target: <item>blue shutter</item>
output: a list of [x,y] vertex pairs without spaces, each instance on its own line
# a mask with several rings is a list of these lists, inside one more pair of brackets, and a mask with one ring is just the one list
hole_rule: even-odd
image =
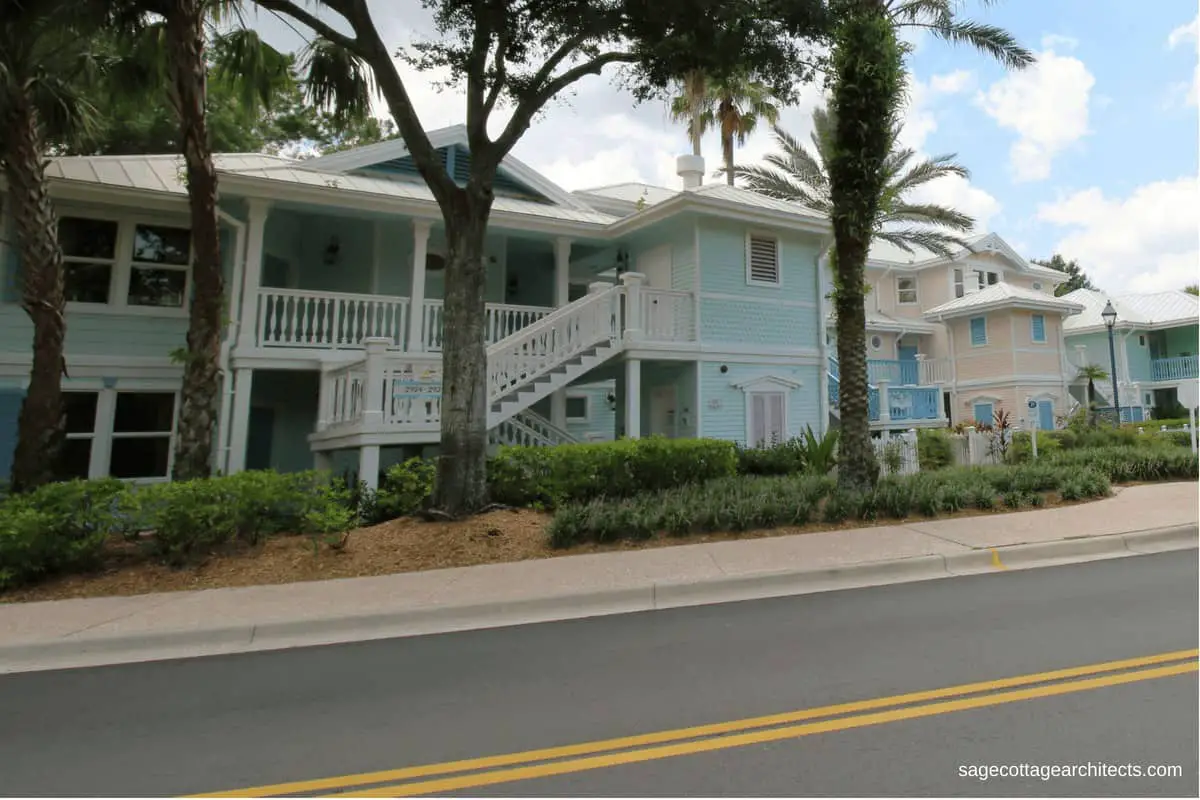
[[993,404],[988,402],[974,404],[974,419],[977,424],[992,425],[994,420]]
[[970,328],[971,342],[973,346],[987,345],[986,317],[977,317],[970,320]]
[[1040,400],[1038,403],[1038,427],[1043,430],[1054,430],[1055,426],[1054,421],[1053,402],[1049,400]]
[[1046,342],[1045,320],[1044,315],[1038,314],[1034,314],[1031,318],[1031,325],[1032,341],[1036,343],[1042,343]]

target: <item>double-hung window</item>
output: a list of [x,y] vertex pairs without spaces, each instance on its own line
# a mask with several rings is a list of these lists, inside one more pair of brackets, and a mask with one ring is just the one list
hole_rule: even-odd
[[124,391],[104,389],[96,391],[64,391],[66,411],[66,440],[58,476],[62,479],[112,477],[133,480],[161,480],[169,477],[173,452],[176,393],[172,391]]
[[749,423],[751,447],[768,447],[787,440],[786,413],[786,394],[781,391],[756,391],[749,394],[750,419]]
[[67,302],[80,304],[184,310],[188,296],[192,253],[190,232],[187,228],[132,220],[101,219],[67,214],[59,220],[58,235],[64,258],[64,294]]

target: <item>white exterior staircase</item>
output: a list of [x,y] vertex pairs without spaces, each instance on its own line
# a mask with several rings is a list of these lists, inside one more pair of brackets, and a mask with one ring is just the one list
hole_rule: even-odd
[[[592,283],[588,294],[487,347],[488,427],[492,444],[523,443],[549,446],[575,441],[571,435],[529,409],[534,403],[561,389],[622,351],[628,325],[627,308],[638,308],[639,275],[626,274],[623,284]],[[350,363],[335,364],[323,370],[317,432],[309,438],[315,449],[325,450],[364,445],[427,441],[439,430],[441,414],[441,354],[419,354],[387,351],[387,339],[366,339],[366,357]]]

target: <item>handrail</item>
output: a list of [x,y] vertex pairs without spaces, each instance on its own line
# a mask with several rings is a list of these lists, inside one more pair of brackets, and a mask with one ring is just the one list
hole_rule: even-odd
[[579,353],[602,342],[621,338],[619,327],[614,326],[613,314],[619,311],[615,302],[623,293],[623,287],[616,286],[584,296],[487,348],[487,363],[489,390],[488,402],[496,402],[512,392],[544,375]]
[[558,426],[548,419],[531,408],[528,408],[513,416],[515,417],[523,417],[527,420],[526,424],[540,426],[557,438],[561,442],[573,443],[578,442],[578,438],[565,429]]

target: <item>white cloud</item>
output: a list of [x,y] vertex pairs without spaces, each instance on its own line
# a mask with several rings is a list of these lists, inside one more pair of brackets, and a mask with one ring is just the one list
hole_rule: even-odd
[[1108,198],[1096,187],[1074,193],[1055,202],[1041,205],[1037,213],[1038,220],[1068,229],[1054,249],[1065,257],[1077,259],[1096,284],[1109,291],[1155,291],[1176,288],[1195,282],[1200,263],[1200,180],[1193,176],[1142,185],[1124,199]]
[[965,70],[958,70],[951,73],[933,76],[930,81],[930,87],[934,92],[948,94],[956,94],[967,90],[974,85],[975,77],[972,72]]
[[1072,50],[1076,48],[1079,43],[1078,39],[1068,36],[1056,34],[1048,34],[1042,37],[1042,48],[1045,50],[1052,50],[1056,48],[1063,50]]
[[1173,92],[1176,96],[1183,95],[1186,105],[1196,106],[1200,101],[1200,13],[1193,20],[1172,30],[1167,39],[1167,45],[1170,50],[1190,42],[1197,51],[1198,58],[1193,70],[1192,80],[1190,84],[1183,82],[1176,84]]
[[1059,56],[1050,49],[1038,54],[1037,63],[1025,70],[1011,73],[976,95],[976,103],[1001,126],[1017,132],[1018,136],[1010,151],[1010,159],[1015,181],[1020,182],[1043,180],[1050,176],[1053,158],[1089,133],[1089,99],[1096,80],[1081,60],[1070,56]]

